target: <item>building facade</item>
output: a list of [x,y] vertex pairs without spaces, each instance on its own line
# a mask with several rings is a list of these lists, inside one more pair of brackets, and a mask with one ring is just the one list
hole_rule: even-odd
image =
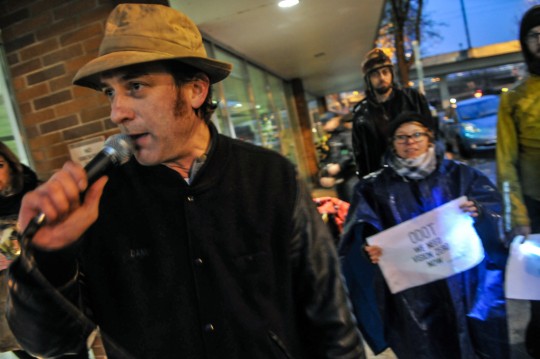
[[[2,0],[0,4],[0,58],[1,66],[0,139],[6,143],[45,180],[66,161],[74,158],[73,147],[94,140],[99,141],[119,131],[109,118],[109,103],[105,96],[98,92],[70,85],[72,78],[81,66],[95,57],[103,35],[106,18],[118,1],[106,0]],[[309,116],[309,112],[297,111],[299,101],[306,101],[304,94],[296,92],[293,85],[243,58],[205,39],[205,45],[209,56],[232,63],[234,67],[233,73],[224,81],[214,86],[214,99],[220,104],[213,118],[220,132],[280,152],[296,164],[301,176],[309,180],[315,178],[317,163],[312,147],[310,119],[301,117]]]

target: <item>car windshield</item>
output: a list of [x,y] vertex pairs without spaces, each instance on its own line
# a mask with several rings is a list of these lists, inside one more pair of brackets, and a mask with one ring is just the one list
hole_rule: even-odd
[[499,97],[493,97],[491,98],[479,99],[478,101],[470,104],[462,105],[458,105],[457,110],[462,121],[468,121],[477,119],[497,114],[499,103]]

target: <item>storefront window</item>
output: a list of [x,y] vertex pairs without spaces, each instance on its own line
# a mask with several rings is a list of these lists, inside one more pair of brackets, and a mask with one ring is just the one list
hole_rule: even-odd
[[216,48],[215,54],[217,59],[223,61],[231,63],[233,67],[232,73],[221,83],[225,99],[219,103],[221,116],[227,116],[230,120],[232,124],[232,131],[231,136],[256,144],[260,145],[261,141],[257,127],[256,114],[249,97],[247,75],[244,64],[242,60]]
[[253,130],[258,133],[258,140],[256,143],[261,146],[279,151],[279,142],[275,136],[276,130],[275,116],[272,110],[268,94],[268,87],[266,81],[265,75],[263,71],[249,64],[247,68],[253,96],[255,113],[256,115],[255,121],[251,124]]
[[8,81],[7,61],[2,43],[0,42],[0,141],[4,143],[17,155],[21,162],[29,165],[27,153],[21,138],[18,124],[16,108],[12,96],[13,92],[10,87],[10,81]]
[[[295,143],[295,139],[286,102],[285,91],[282,80],[253,65],[248,63],[233,55],[215,47],[213,54],[219,60],[233,64],[233,70],[230,76],[221,83],[222,96],[216,116],[223,133],[259,146],[277,151],[296,163],[298,158]],[[230,129],[230,134],[222,130],[228,128]]]
[[286,102],[284,85],[282,80],[272,75],[268,74],[267,76],[270,84],[270,94],[273,106],[273,117],[271,120],[276,123],[276,133],[275,138],[279,139],[279,151],[294,163],[298,163],[298,157],[295,139],[294,129],[292,128],[291,121]]

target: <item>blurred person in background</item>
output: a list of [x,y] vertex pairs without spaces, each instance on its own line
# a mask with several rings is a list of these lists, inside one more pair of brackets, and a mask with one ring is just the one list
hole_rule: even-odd
[[6,320],[5,313],[7,290],[7,269],[13,259],[19,255],[20,249],[17,236],[16,225],[18,215],[21,204],[22,198],[28,191],[35,189],[38,184],[38,180],[36,174],[28,167],[20,162],[16,155],[13,153],[5,143],[0,142],[0,353],[12,351],[18,358],[31,358],[33,357],[21,350],[18,344],[10,331]]
[[[509,242],[517,235],[526,236],[532,233],[540,233],[540,187],[539,183],[540,175],[540,5],[536,5],[528,10],[523,16],[520,27],[519,39],[523,55],[530,75],[514,89],[501,95],[498,117],[496,156],[498,186],[503,193],[507,235]],[[531,301],[531,317],[526,330],[525,343],[528,353],[534,358],[540,358],[540,301]]]
[[389,57],[380,48],[375,48],[366,54],[362,67],[366,89],[366,97],[353,107],[353,144],[354,156],[358,172],[360,178],[380,168],[384,154],[388,146],[388,126],[402,111],[413,111],[421,114],[434,123],[432,127],[436,133],[438,124],[432,117],[428,103],[424,95],[412,88],[401,88],[396,84],[393,65]]
[[327,188],[334,187],[337,193],[337,197],[343,201],[350,202],[352,198],[353,189],[358,180],[353,154],[352,143],[352,131],[351,127],[352,115],[348,114],[344,115],[332,112],[327,112],[319,119],[323,129],[329,137],[326,143],[327,150],[320,163],[322,168],[319,174],[321,186]]
[[[400,359],[452,359],[491,358],[506,359],[510,356],[503,284],[507,253],[499,228],[501,220],[501,197],[494,184],[481,172],[460,162],[444,159],[443,148],[435,149],[432,121],[419,114],[405,111],[391,123],[388,130],[390,147],[385,156],[385,167],[363,178],[356,187],[355,195],[348,214],[339,251],[354,310],[365,340],[377,355],[389,346]],[[430,211],[461,196],[467,196],[468,201],[460,208],[474,219],[474,227],[480,238],[485,251],[485,259],[475,267],[447,278],[414,287],[392,294],[377,263],[386,253],[377,245],[367,245],[366,238]]]

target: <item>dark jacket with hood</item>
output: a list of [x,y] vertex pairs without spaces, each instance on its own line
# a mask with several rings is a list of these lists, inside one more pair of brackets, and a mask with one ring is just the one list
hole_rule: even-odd
[[20,349],[19,345],[9,329],[5,316],[7,291],[7,272],[5,269],[9,264],[13,257],[17,256],[18,252],[18,248],[13,245],[17,238],[15,229],[22,198],[28,191],[33,190],[38,184],[38,180],[35,172],[25,165],[21,164],[23,172],[19,175],[22,176],[22,185],[18,192],[8,196],[0,196],[0,293],[0,353]]
[[[294,166],[277,153],[217,134],[212,125],[212,147],[205,162],[189,186],[177,172],[163,165],[145,167],[132,160],[112,172],[101,199],[99,218],[76,246],[59,253],[35,253],[43,273],[73,303],[85,309],[100,327],[109,358],[214,358],[218,359],[335,358],[349,359],[364,358],[363,349],[340,274],[339,264],[332,240],[310,197],[297,180]],[[7,318],[19,342],[30,352],[47,357],[80,350],[93,327],[66,306],[52,298],[50,289],[40,281],[28,255],[22,255],[11,267],[10,309]]]
[[[499,238],[501,197],[494,185],[481,172],[456,161],[442,160],[435,171],[422,180],[411,180],[400,176],[389,166],[365,177],[357,186],[354,199],[349,212],[339,252],[342,259],[344,273],[359,326],[365,339],[375,353],[380,353],[389,345],[400,359],[444,359],[509,358],[509,352],[503,281],[507,252]],[[371,263],[363,248],[366,237],[415,217],[463,195],[476,201],[480,214],[475,223],[475,227],[482,241],[486,254],[484,261],[476,267],[446,279],[411,288],[395,294],[391,294],[378,265]]]
[[[370,89],[366,92],[367,96],[354,107],[353,111],[354,115],[353,124],[353,143],[354,155],[358,174],[360,178],[381,168],[384,154],[388,146],[388,124],[400,114],[405,111],[410,111],[419,113],[430,119],[432,118],[426,98],[413,88],[405,88],[401,89],[394,85],[391,97],[383,103],[379,103],[375,100],[375,96]],[[434,122],[433,129],[437,133],[437,123]],[[366,78],[366,83],[369,84],[369,79]]]
[[524,15],[520,25],[520,31],[519,38],[522,51],[524,58],[528,68],[529,72],[534,75],[540,75],[540,59],[532,54],[527,44],[526,39],[528,32],[533,28],[540,25],[540,5],[536,5],[529,9]]

